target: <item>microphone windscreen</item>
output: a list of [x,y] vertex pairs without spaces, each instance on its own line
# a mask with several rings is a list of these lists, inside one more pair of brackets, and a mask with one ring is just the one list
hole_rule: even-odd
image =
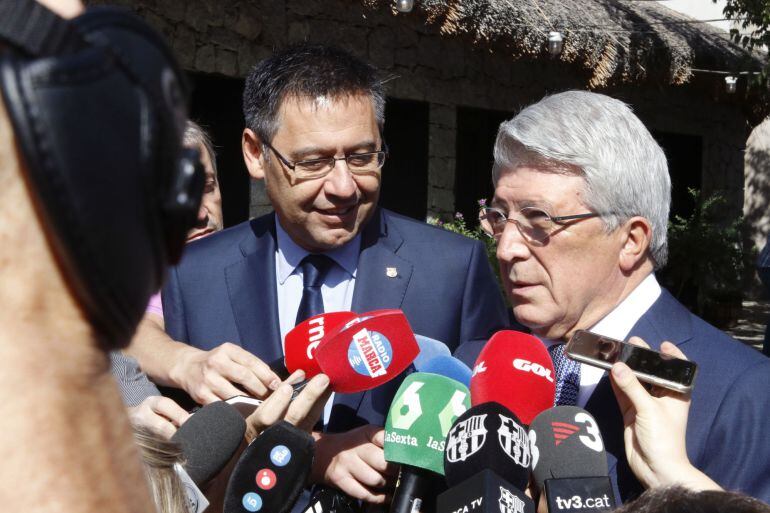
[[301,368],[305,373],[306,378],[309,379],[321,372],[320,368],[313,354],[325,336],[352,319],[356,318],[356,314],[348,311],[339,311],[320,314],[309,318],[297,325],[285,335],[284,343],[285,365],[290,374]]
[[351,393],[373,389],[391,380],[403,372],[415,358],[419,351],[413,332],[404,314],[399,310],[382,311],[365,313],[339,327],[322,340],[315,352],[315,357],[321,369],[330,378],[330,387],[334,392]]
[[448,433],[444,458],[446,482],[450,487],[455,486],[483,470],[490,469],[519,490],[524,490],[529,479],[532,456],[526,429],[516,415],[500,404],[492,402],[473,406],[458,418]]
[[319,485],[314,488],[313,494],[307,504],[299,509],[304,513],[359,513],[361,509],[358,506],[356,500],[351,498],[341,491],[324,485]]
[[421,335],[415,334],[415,338],[419,348],[419,352],[412,364],[417,372],[424,372],[423,368],[429,361],[438,356],[451,356],[451,352],[446,344],[434,339]]
[[443,454],[446,436],[454,420],[470,406],[470,394],[468,388],[452,379],[434,374],[414,373],[406,377],[397,392],[389,410],[385,425],[385,436],[384,453],[387,461],[425,469],[443,475]]
[[554,406],[555,386],[553,364],[550,355],[542,342],[533,336],[516,331],[507,330],[495,333],[483,348],[476,361],[470,387],[473,405],[489,402],[496,402],[503,405],[516,414],[521,421],[528,425],[539,412]]
[[221,471],[239,447],[244,438],[246,427],[245,420],[236,408],[224,402],[220,401],[206,405],[196,412],[183,423],[172,437],[172,441],[180,445],[185,461],[183,466],[195,483],[199,486],[205,483]]
[[573,406],[557,406],[544,411],[535,418],[530,426],[529,433],[534,455],[532,465],[534,478],[539,488],[543,488],[545,479],[564,478],[600,477],[608,475],[607,457],[599,429],[595,419],[587,412],[581,408]]
[[246,449],[241,455],[235,466],[228,483],[224,501],[224,513],[249,513],[259,511],[275,513],[282,513],[290,511],[303,490],[312,465],[314,450],[314,443],[311,435],[282,420],[263,431]]
[[423,365],[422,372],[438,374],[455,380],[468,387],[470,386],[471,374],[471,369],[461,361],[451,356],[437,356]]

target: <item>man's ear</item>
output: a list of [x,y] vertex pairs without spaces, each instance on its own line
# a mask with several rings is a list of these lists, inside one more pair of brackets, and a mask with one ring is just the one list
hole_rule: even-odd
[[621,228],[622,237],[623,237],[619,255],[619,264],[622,271],[629,272],[636,268],[650,257],[648,252],[651,242],[652,232],[652,228],[647,218],[636,216],[628,220]]
[[265,160],[263,157],[263,147],[261,139],[249,128],[245,128],[242,135],[242,150],[245,164],[250,176],[257,180],[261,180],[265,178]]

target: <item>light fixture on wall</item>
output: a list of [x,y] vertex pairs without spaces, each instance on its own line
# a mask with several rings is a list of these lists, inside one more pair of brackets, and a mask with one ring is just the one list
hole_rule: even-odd
[[414,0],[396,0],[396,7],[397,11],[404,13],[411,12],[414,6]]
[[737,82],[738,78],[735,76],[727,76],[723,79],[725,80],[726,90],[728,94],[733,94],[736,92],[737,86]]
[[558,31],[550,31],[547,38],[548,42],[548,50],[551,56],[558,56],[562,52],[563,46],[563,35]]

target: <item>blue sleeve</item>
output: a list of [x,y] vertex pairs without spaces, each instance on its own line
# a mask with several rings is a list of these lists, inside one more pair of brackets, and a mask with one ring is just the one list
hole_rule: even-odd
[[184,312],[182,295],[178,270],[177,266],[170,269],[168,279],[162,291],[162,299],[165,331],[174,340],[184,342],[189,340]]
[[731,385],[719,408],[699,462],[693,462],[699,468],[726,489],[741,492],[770,503],[770,387],[770,360],[764,359],[748,369]]

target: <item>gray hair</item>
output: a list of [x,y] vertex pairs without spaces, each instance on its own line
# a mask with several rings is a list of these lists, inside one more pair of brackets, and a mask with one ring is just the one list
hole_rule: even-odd
[[210,137],[206,131],[199,125],[195,122],[187,119],[183,136],[183,145],[186,147],[192,147],[202,145],[207,152],[209,156],[215,176],[217,173],[216,154]]
[[568,91],[549,96],[523,110],[512,119],[501,124],[494,147],[493,183],[497,183],[500,173],[527,164],[545,171],[577,172],[584,178],[587,206],[596,212],[612,214],[601,216],[607,231],[611,232],[633,216],[645,217],[653,225],[650,251],[656,270],[665,265],[667,258],[667,226],[671,197],[671,184],[665,154],[643,124],[623,102],[600,94],[583,91]]

